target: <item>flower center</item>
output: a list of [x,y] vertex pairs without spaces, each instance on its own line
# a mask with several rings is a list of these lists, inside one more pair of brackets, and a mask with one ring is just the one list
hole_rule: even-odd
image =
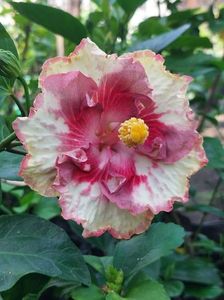
[[128,120],[124,121],[120,126],[118,131],[120,140],[126,145],[129,147],[138,146],[136,145],[142,144],[145,142],[149,134],[149,129],[148,127],[142,119],[133,117]]

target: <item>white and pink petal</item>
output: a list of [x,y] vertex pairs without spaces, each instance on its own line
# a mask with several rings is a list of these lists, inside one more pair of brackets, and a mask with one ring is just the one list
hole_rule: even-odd
[[144,68],[147,75],[150,86],[152,89],[152,98],[156,105],[155,113],[161,114],[160,121],[165,123],[167,125],[171,125],[181,127],[182,129],[195,128],[196,124],[194,120],[194,115],[189,107],[189,103],[186,97],[186,91],[188,86],[191,81],[191,77],[187,76],[181,76],[173,74],[166,70],[165,66],[163,65],[164,61],[163,57],[159,54],[155,54],[155,53],[149,50],[139,51],[131,53],[124,55],[124,57],[133,57],[135,60],[140,62]]
[[86,182],[79,183],[79,182],[72,181],[62,188],[64,189],[59,188],[61,195],[59,202],[62,209],[62,214],[63,218],[76,221],[79,225],[81,223],[84,229],[83,234],[84,237],[99,236],[107,231],[114,237],[118,239],[129,239],[132,235],[144,232],[149,226],[153,217],[152,213],[149,211],[133,216],[126,210],[119,209],[116,205],[112,203],[102,194],[98,183],[93,184]]
[[131,197],[137,212],[140,212],[148,208],[155,214],[159,213],[161,211],[172,211],[174,201],[185,202],[188,200],[189,180],[190,177],[207,163],[207,159],[206,157],[200,141],[186,156],[174,163],[170,164],[160,162],[150,161],[144,156],[140,155],[136,155],[135,161],[136,175],[140,178],[139,183],[134,186],[133,188]]
[[[118,73],[124,69],[124,67],[133,64],[132,71],[134,67],[135,68],[139,68],[138,63],[134,62],[132,58],[121,58],[114,54],[108,55],[96,46],[97,45],[87,38],[82,40],[81,42],[75,49],[68,57],[57,57],[49,59],[43,65],[39,80],[40,87],[42,87],[45,80],[48,76],[54,74],[67,73],[73,71],[79,71],[86,76],[92,78],[98,85],[102,80],[102,79],[106,74],[113,73]],[[129,73],[129,77],[135,78],[136,76],[133,72],[133,75]]]
[[68,133],[69,129],[62,118],[58,118],[53,114],[49,113],[49,111],[43,108],[41,104],[45,101],[43,95],[39,95],[36,100],[36,104],[38,105],[38,110],[33,109],[28,117],[24,117],[18,118],[14,121],[13,126],[16,134],[27,150],[28,154],[24,159],[20,169],[20,174],[24,179],[25,182],[33,189],[39,192],[40,194],[50,196],[55,194],[55,192],[51,187],[56,174],[55,169],[55,164],[61,144],[60,136]]
[[28,152],[28,156],[24,160],[21,166],[20,175],[24,178],[25,182],[42,195],[53,195],[55,193],[51,186],[55,178],[56,172],[55,166],[58,156],[63,152],[71,150],[82,144],[85,145],[90,143],[85,140],[90,136],[89,128],[87,137],[81,132],[79,137],[73,135],[74,128],[75,124],[74,120],[81,106],[86,105],[86,96],[91,95],[96,85],[89,79],[79,72],[69,72],[71,73],[50,76],[45,80],[42,93],[38,95],[28,117],[17,118],[13,125],[16,134]]
[[110,202],[103,194],[98,180],[93,180],[93,176],[91,176],[76,167],[76,165],[72,165],[68,158],[65,158],[57,161],[57,177],[54,183],[54,188],[61,194],[59,201],[62,211],[63,218],[76,221],[77,223],[82,225],[84,229],[83,234],[84,237],[99,236],[107,231],[114,237],[120,239],[128,239],[134,234],[138,234],[145,231],[149,226],[153,217],[152,213],[148,210],[137,215],[133,215],[127,210],[120,209],[118,206]]
[[166,163],[159,161],[154,161],[148,158],[147,156],[136,153],[133,158],[135,162],[135,175],[127,180],[121,187],[114,192],[104,188],[103,191],[106,197],[122,209],[127,209],[133,214],[139,214],[149,210],[153,212],[153,214],[157,214],[162,211],[168,211],[172,210],[174,201],[186,202],[188,199],[189,179],[191,175],[195,173],[207,163],[207,159],[206,157],[200,141],[185,157],[173,163]]

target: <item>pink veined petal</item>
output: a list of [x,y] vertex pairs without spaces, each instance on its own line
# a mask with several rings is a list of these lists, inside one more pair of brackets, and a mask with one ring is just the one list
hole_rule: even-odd
[[122,209],[127,209],[133,214],[138,214],[143,212],[149,210],[156,214],[162,211],[168,211],[172,210],[174,201],[179,201],[184,202],[188,200],[189,179],[191,175],[195,173],[208,162],[201,144],[201,140],[198,140],[198,143],[190,153],[175,163],[169,164],[161,162],[156,162],[150,159],[146,155],[141,155],[136,153],[134,158],[135,164],[135,175],[131,178],[118,190],[114,194],[107,189],[104,193],[110,201],[114,203]]
[[[114,97],[117,95],[123,95],[130,99],[129,105],[135,105],[135,100],[141,96],[145,97],[151,95],[151,91],[145,71],[141,64],[131,58],[117,58],[117,60],[120,64],[119,70],[112,70],[104,75],[99,83],[99,87],[97,97],[97,102],[101,104],[104,110],[108,110],[114,107]],[[115,103],[119,105],[119,102]]]
[[84,147],[84,148],[88,148],[90,144],[98,144],[99,142],[98,134],[101,130],[100,121],[101,115],[101,111],[98,107],[94,107],[90,108],[88,107],[84,109],[79,113],[78,113],[70,120],[69,125],[70,130],[69,134],[63,137],[64,145],[66,144],[70,149]]
[[[57,57],[49,59],[45,62],[42,68],[42,71],[40,75],[39,82],[40,87],[41,87],[46,77],[53,74],[65,73],[73,71],[79,71],[88,76],[92,78],[95,82],[99,82],[102,76],[103,70],[105,66],[109,67],[107,64],[108,59],[106,54],[100,49],[92,42],[88,39],[83,39],[79,45],[75,49],[68,57]],[[111,70],[116,56],[112,56],[110,62],[110,66]]]
[[16,134],[27,150],[28,154],[24,159],[21,165],[19,174],[23,177],[25,182],[33,189],[39,192],[40,194],[50,196],[57,194],[51,187],[52,184],[56,175],[55,163],[58,153],[58,148],[61,146],[60,135],[68,133],[69,129],[62,118],[58,118],[53,114],[49,113],[48,109],[44,109],[43,104],[45,100],[43,95],[39,94],[36,99],[34,105],[38,107],[38,111],[34,108],[31,112],[29,117],[18,118],[14,121],[13,126]]
[[45,79],[50,75],[54,74],[65,73],[73,71],[79,71],[85,75],[92,78],[98,85],[105,74],[112,73],[116,73],[122,70],[124,66],[122,65],[127,61],[133,61],[132,58],[118,58],[116,54],[108,55],[100,49],[90,39],[86,38],[81,41],[81,42],[75,49],[68,57],[58,57],[52,58],[46,61],[42,67],[42,71],[40,75],[39,82],[41,88]]
[[156,105],[155,113],[161,114],[160,121],[167,125],[180,126],[185,130],[191,128],[191,129],[196,127],[193,114],[189,107],[189,103],[186,97],[186,92],[188,85],[192,78],[188,76],[181,76],[173,74],[166,70],[163,64],[164,60],[161,55],[155,53],[149,50],[144,51],[139,51],[123,55],[122,57],[132,57],[136,60],[140,62],[144,68],[146,73],[148,77],[149,82],[152,89],[152,98]]
[[186,202],[188,200],[189,178],[207,163],[207,159],[204,152],[201,139],[199,139],[198,142],[190,153],[174,163],[170,164],[159,162],[150,162],[146,157],[137,155],[135,159],[136,175],[140,177],[139,183],[134,186],[132,192],[132,197],[134,206],[137,212],[141,212],[149,208],[155,215],[161,211],[168,211],[172,210],[174,201]]
[[149,129],[150,133],[148,138],[144,144],[138,147],[138,151],[156,161],[162,161],[168,163],[172,163],[177,161],[182,158],[186,155],[193,149],[199,138],[199,134],[195,130],[191,129],[182,130],[181,128],[176,128],[170,125],[168,126],[158,121],[152,121],[147,122]]
[[98,183],[82,182],[76,181],[73,177],[70,181],[61,183],[60,180],[56,183],[55,188],[60,192],[61,196],[59,202],[62,209],[62,214],[63,218],[73,220],[82,225],[84,229],[83,234],[84,237],[99,236],[107,231],[114,237],[118,239],[129,239],[134,234],[138,234],[144,232],[150,224],[153,217],[152,213],[148,211],[135,216],[131,215],[127,210],[122,210],[112,203],[102,194]]
[[100,193],[100,189],[94,185],[90,187],[89,193],[93,194],[94,198],[83,193],[82,189],[85,191],[88,185],[82,184],[68,186],[69,193],[64,193],[60,200],[60,204],[62,208],[62,216],[66,219],[71,219],[82,225],[84,229],[83,236],[85,237],[98,236],[102,235],[107,230],[114,238],[121,239],[129,239],[132,235],[144,232],[149,226],[153,217],[153,216],[149,211],[135,216],[131,215],[127,210],[120,210],[117,206],[110,202]]
[[71,125],[75,116],[75,112],[79,110],[80,106],[86,103],[86,95],[91,95],[95,86],[94,82],[90,79],[86,77],[79,72],[72,72],[72,73],[48,76],[44,84],[43,93],[38,95],[34,103],[34,107],[31,109],[29,117],[19,118],[12,124],[16,134],[27,150],[28,154],[21,165],[20,174],[24,179],[26,183],[41,194],[50,196],[57,194],[51,186],[56,176],[55,164],[58,156],[61,153],[75,148],[74,138],[70,139]]
[[48,98],[53,98],[54,107],[51,103],[46,103],[50,109],[58,112],[59,117],[61,116],[67,120],[72,125],[78,113],[85,108],[89,106],[88,103],[89,99],[91,99],[96,92],[97,88],[96,84],[91,78],[87,77],[77,70],[73,72],[69,72],[65,74],[57,74],[48,76],[44,82],[42,89],[43,89],[43,93],[48,94]]
[[149,97],[151,93],[148,82],[146,74],[143,68],[140,63],[132,61],[134,59],[122,59],[118,58],[122,67],[122,69],[117,72],[112,72],[105,75],[103,77],[99,84],[98,90],[95,101],[101,105],[103,110],[101,121],[102,126],[110,126],[110,123],[115,123],[116,121],[119,128],[120,123],[134,116],[138,116],[138,111],[136,105],[136,101],[139,99],[145,98],[150,102]]

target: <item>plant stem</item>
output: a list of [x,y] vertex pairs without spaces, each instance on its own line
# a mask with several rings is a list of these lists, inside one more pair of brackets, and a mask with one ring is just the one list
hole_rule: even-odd
[[26,116],[26,113],[23,107],[18,98],[16,98],[16,96],[12,94],[13,95],[10,95],[13,100],[14,100],[18,107],[20,111],[22,116]]
[[10,143],[17,138],[15,133],[14,132],[12,133],[5,138],[0,142],[0,151],[6,150],[5,149]]
[[[220,186],[222,182],[222,178],[220,176],[214,188],[212,195],[208,204],[210,206],[212,205],[216,197],[216,195]],[[193,235],[193,240],[197,240],[196,239],[198,235],[201,231],[203,224],[206,218],[209,213],[205,212],[206,213],[203,213],[202,217],[196,230]]]
[[30,101],[29,90],[26,82],[22,76],[20,76],[17,78],[23,86],[25,94],[26,107],[27,113],[28,115],[30,106]]
[[[201,132],[203,129],[206,118],[206,115],[212,107],[213,108],[217,103],[216,104],[217,100],[218,99],[214,99],[215,96],[219,85],[220,80],[222,77],[222,71],[218,71],[217,75],[216,75],[212,84],[208,98],[208,99],[207,103],[205,107],[203,116],[198,127],[198,131]],[[224,48],[223,51],[222,59],[224,59]]]
[[28,154],[24,151],[19,150],[15,149],[6,149],[7,152],[13,153],[21,155],[25,155]]
[[12,215],[12,213],[8,208],[4,206],[3,201],[3,195],[2,191],[1,180],[0,181],[0,210],[5,213],[9,215]]
[[13,142],[8,146],[10,149],[16,147],[23,145],[19,142],[15,142],[17,141]]
[[3,205],[0,205],[0,210],[5,213],[9,215],[13,215],[13,214],[8,208]]

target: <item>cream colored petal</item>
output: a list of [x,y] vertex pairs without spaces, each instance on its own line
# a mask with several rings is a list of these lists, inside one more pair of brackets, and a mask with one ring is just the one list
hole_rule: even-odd
[[62,209],[62,216],[66,219],[71,219],[82,225],[84,229],[83,236],[86,237],[102,235],[106,230],[116,238],[121,239],[128,239],[134,234],[138,234],[144,232],[148,227],[153,217],[150,211],[134,216],[130,214],[127,210],[121,210],[114,204],[109,202],[101,193],[98,183],[93,184],[86,182],[81,183],[77,182],[71,182],[62,188],[60,188],[60,192],[62,195],[60,199],[60,205]]
[[143,66],[147,74],[150,86],[152,89],[152,98],[155,102],[157,107],[155,111],[157,113],[162,114],[160,121],[161,121],[168,125],[173,125],[177,126],[180,125],[182,129],[189,128],[188,126],[195,127],[195,122],[193,122],[193,115],[191,110],[189,107],[189,103],[186,97],[186,92],[188,85],[192,78],[188,76],[181,76],[173,74],[166,70],[164,64],[163,66],[164,61],[161,55],[157,55],[153,52],[149,50],[144,51],[139,51],[127,54],[122,57],[132,57],[136,60],[140,62]]
[[167,164],[160,162],[152,162],[146,157],[138,154],[135,158],[136,174],[143,178],[139,185],[135,186],[130,197],[133,199],[133,206],[138,208],[137,212],[143,211],[148,208],[155,214],[159,213],[161,211],[168,211],[172,210],[174,201],[186,202],[188,200],[189,180],[190,176],[196,172],[207,163],[207,159],[201,145],[197,145],[189,154],[180,160],[172,164]]
[[105,74],[113,72],[118,72],[122,69],[122,65],[120,59],[118,59],[116,55],[108,55],[96,46],[97,45],[87,38],[82,40],[81,42],[75,49],[68,57],[56,57],[48,60],[44,63],[40,77],[39,84],[42,87],[43,82],[47,76],[54,74],[62,73],[66,73],[72,71],[80,71],[85,75],[92,78],[96,83],[99,83],[101,79]]
[[[47,93],[43,96],[39,95],[36,100],[36,108],[32,109],[29,117],[17,118],[13,125],[13,127],[18,137],[24,145],[27,150],[28,154],[22,163],[20,170],[20,174],[24,179],[25,182],[33,189],[39,192],[40,194],[50,196],[58,194],[50,187],[56,176],[55,163],[59,152],[59,148],[61,144],[60,136],[70,131],[62,118],[57,118],[56,115],[49,112],[49,108],[56,108],[58,104],[54,101],[51,101],[51,96]],[[43,97],[45,97],[45,101],[43,101]]]

